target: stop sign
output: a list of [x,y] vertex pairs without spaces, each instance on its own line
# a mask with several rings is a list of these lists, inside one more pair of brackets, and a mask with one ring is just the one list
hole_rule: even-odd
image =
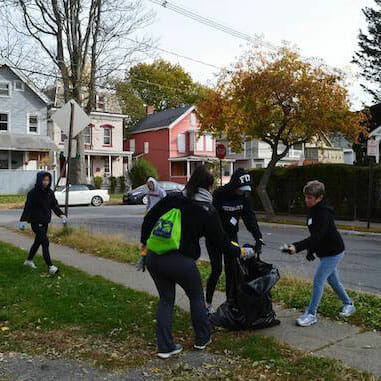
[[216,145],[216,157],[221,160],[225,158],[226,154],[226,149],[225,145],[220,143]]

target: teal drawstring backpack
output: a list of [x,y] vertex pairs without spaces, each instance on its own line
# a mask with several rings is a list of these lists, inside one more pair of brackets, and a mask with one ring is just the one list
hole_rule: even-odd
[[147,242],[147,249],[152,252],[159,255],[165,254],[167,252],[177,250],[180,248],[181,234],[181,213],[180,209],[173,208],[160,217],[160,219],[156,223]]

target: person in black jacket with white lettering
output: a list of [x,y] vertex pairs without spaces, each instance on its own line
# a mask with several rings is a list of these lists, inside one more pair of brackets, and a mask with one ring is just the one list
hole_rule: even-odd
[[28,257],[24,264],[24,265],[35,269],[36,267],[33,260],[40,246],[42,246],[43,257],[49,269],[49,273],[54,274],[58,272],[58,268],[52,264],[49,249],[49,241],[47,236],[48,226],[51,220],[52,211],[60,218],[65,225],[67,221],[66,217],[59,207],[53,191],[51,189],[52,177],[49,172],[38,172],[35,187],[28,193],[27,198],[21,218],[20,217],[19,228],[23,231],[26,227],[25,222],[29,222],[33,231],[35,234],[35,239],[33,244],[30,249]]
[[233,257],[251,258],[255,251],[251,248],[239,248],[238,244],[232,243],[223,229],[217,212],[212,203],[212,196],[209,192],[214,182],[214,177],[203,165],[195,169],[183,192],[169,194],[156,204],[145,216],[141,230],[142,253],[146,252],[146,246],[152,231],[161,217],[173,209],[181,210],[181,233],[179,249],[170,251],[160,255],[151,251],[141,259],[138,265],[138,270],[144,270],[146,265],[155,283],[160,296],[157,314],[157,338],[159,351],[158,356],[165,359],[182,351],[182,347],[174,343],[171,331],[172,325],[175,296],[175,287],[178,283],[184,290],[190,301],[190,306],[192,321],[195,332],[195,349],[202,350],[210,343],[210,330],[200,274],[196,264],[201,252],[199,243],[200,237],[206,237],[215,247]]
[[[250,174],[244,168],[238,168],[233,174],[228,184],[216,189],[213,194],[213,203],[220,217],[224,231],[228,234],[230,240],[238,242],[239,221],[242,219],[247,229],[252,235],[255,241],[255,251],[260,253],[263,244],[262,235],[258,225],[256,216],[251,206],[248,198],[246,192],[250,192],[252,183]],[[222,255],[224,258],[224,263],[226,279],[226,290],[227,300],[234,304],[236,291],[235,288],[235,267],[236,263],[233,258],[220,247],[215,245],[207,238],[206,243],[211,264],[211,273],[207,281],[206,298],[207,307],[209,312],[213,312],[212,303],[213,296],[217,283],[222,271]]]
[[337,267],[344,256],[345,246],[342,238],[335,225],[333,208],[329,207],[324,199],[325,189],[324,184],[318,181],[310,181],[304,188],[305,201],[310,213],[307,218],[307,224],[310,234],[308,238],[290,245],[285,245],[284,251],[292,255],[305,250],[307,251],[307,260],[312,261],[315,259],[315,255],[320,259],[320,263],[315,273],[312,298],[310,305],[305,313],[296,321],[297,325],[304,327],[314,325],[317,321],[316,314],[323,294],[325,281],[327,281],[337,295],[342,301],[344,305],[342,312],[339,314],[343,317],[351,316],[356,311],[352,301],[348,295],[340,281]]

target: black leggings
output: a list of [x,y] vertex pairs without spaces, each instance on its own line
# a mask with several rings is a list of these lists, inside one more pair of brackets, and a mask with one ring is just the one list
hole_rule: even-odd
[[160,255],[149,253],[147,257],[147,267],[154,281],[160,296],[157,313],[157,339],[159,352],[171,352],[174,348],[174,343],[172,335],[172,326],[175,297],[175,290],[176,284],[179,284],[184,290],[190,301],[191,318],[195,333],[195,345],[203,345],[210,339],[210,328],[207,316],[200,273],[194,260],[178,253],[171,253]]
[[42,247],[43,257],[48,267],[52,266],[52,263],[49,251],[49,241],[47,235],[48,228],[48,224],[38,224],[32,223],[31,225],[32,229],[35,234],[35,239],[33,244],[30,249],[29,253],[28,260],[32,261],[38,250],[41,245]]
[[[222,256],[224,259],[224,263],[226,283],[225,285],[227,301],[234,302],[236,293],[235,284],[235,257],[230,254],[221,253],[221,251],[216,248],[211,243],[206,240],[206,245],[208,253],[210,260],[211,268],[211,272],[207,281],[206,294],[206,302],[211,305],[214,293],[220,276],[222,272]],[[231,241],[238,242],[237,236],[233,236],[235,237],[230,237]]]

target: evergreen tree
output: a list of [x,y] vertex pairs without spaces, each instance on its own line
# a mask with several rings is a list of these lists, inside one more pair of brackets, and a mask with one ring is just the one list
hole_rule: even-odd
[[375,102],[381,102],[381,0],[375,0],[376,5],[375,8],[366,7],[362,10],[368,24],[366,33],[360,29],[359,38],[359,50],[355,54],[353,58],[353,62],[359,65],[362,71],[361,76],[366,80],[366,84],[360,85],[370,94],[371,94]]

